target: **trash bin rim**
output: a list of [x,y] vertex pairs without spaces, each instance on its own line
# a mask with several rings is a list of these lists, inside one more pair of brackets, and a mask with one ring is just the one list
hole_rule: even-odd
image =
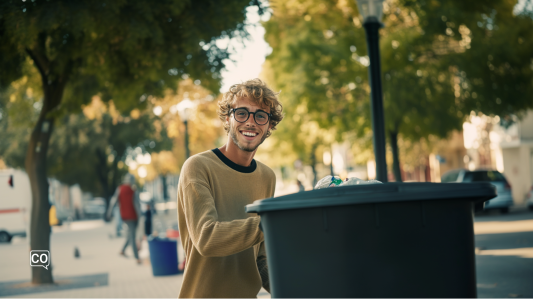
[[[496,197],[496,187],[487,182],[476,182],[474,183],[391,183],[364,185],[344,186],[302,192],[254,201],[252,204],[246,205],[245,209],[247,213],[261,213],[271,211],[288,210],[295,209],[349,205],[414,201],[451,200],[476,202],[483,202]],[[372,197],[353,198],[356,195],[368,195],[372,193]],[[390,197],[394,194],[393,198]]]
[[153,238],[148,240],[148,243],[177,243],[177,239],[173,238],[168,238],[166,237],[162,238],[158,237],[160,238]]

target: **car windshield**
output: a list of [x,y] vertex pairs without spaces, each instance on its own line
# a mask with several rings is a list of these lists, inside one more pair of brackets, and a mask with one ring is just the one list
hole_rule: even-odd
[[500,172],[496,171],[471,171],[473,172],[468,172],[465,174],[464,181],[471,182],[480,182],[484,181],[495,182],[507,182],[505,178]]

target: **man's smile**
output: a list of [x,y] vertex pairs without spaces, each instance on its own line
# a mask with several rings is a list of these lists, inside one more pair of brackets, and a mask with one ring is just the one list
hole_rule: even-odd
[[252,131],[244,130],[239,132],[244,136],[246,140],[253,140],[258,134],[259,133]]

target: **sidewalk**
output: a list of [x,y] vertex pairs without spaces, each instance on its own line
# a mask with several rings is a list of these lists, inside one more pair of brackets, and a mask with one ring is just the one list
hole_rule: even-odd
[[[55,227],[51,239],[51,249],[53,273],[55,280],[59,285],[46,292],[26,292],[32,287],[27,284],[31,278],[28,253],[29,249],[27,238],[14,238],[12,244],[0,244],[0,297],[19,298],[176,298],[181,287],[183,276],[179,275],[160,277],[153,277],[148,259],[141,265],[137,265],[132,257],[131,248],[126,251],[130,258],[125,258],[118,255],[124,242],[124,238],[114,238],[114,223],[107,224],[99,220],[72,223],[69,229],[65,226]],[[497,212],[487,212],[476,215],[474,228],[476,235],[476,261],[478,296],[482,298],[500,298],[515,295],[531,295],[531,260],[533,256],[533,246],[530,241],[533,230],[533,217],[531,212],[524,208],[520,207],[511,209],[509,214],[502,215]],[[157,222],[161,223],[171,223],[175,213],[170,212]],[[261,289],[257,298],[270,298],[270,294]],[[74,247],[80,250],[80,258],[74,258]],[[17,294],[6,294],[6,288],[11,291],[19,289]],[[145,248],[140,251],[140,256],[147,255]],[[69,281],[71,286],[65,286]]]
[[[62,226],[55,229],[51,237],[51,259],[55,281],[60,284],[54,290],[46,292],[30,293],[3,296],[11,298],[177,298],[182,283],[183,275],[153,277],[149,259],[145,258],[142,265],[136,264],[130,247],[126,252],[129,258],[122,257],[118,255],[125,240],[121,238],[114,238],[114,223],[107,224],[100,220],[90,221],[75,222],[68,228]],[[0,270],[0,283],[6,286],[5,282],[24,281],[19,286],[28,286],[27,282],[31,281],[31,271],[28,260],[28,241],[24,238],[15,238],[11,244],[0,245]],[[59,290],[63,282],[69,282],[84,280],[93,280],[100,278],[96,286]],[[259,293],[259,298],[271,298],[268,293],[263,290]],[[74,258],[74,247],[79,248],[80,258]],[[93,286],[93,281],[88,283]]]

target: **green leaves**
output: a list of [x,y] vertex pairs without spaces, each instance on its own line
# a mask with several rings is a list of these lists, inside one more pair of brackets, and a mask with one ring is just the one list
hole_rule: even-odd
[[276,5],[272,18],[265,24],[266,32],[265,38],[273,48],[272,54],[267,58],[273,68],[276,87],[282,90],[285,104],[289,115],[291,107],[303,103],[307,108],[308,114],[323,128],[328,128],[334,126],[341,132],[352,130],[359,124],[354,115],[367,113],[359,109],[365,106],[362,102],[363,96],[360,89],[354,88],[360,83],[355,80],[367,77],[366,67],[353,59],[350,47],[358,49],[365,49],[363,28],[355,28],[350,14],[353,10],[353,6],[340,8],[335,6],[333,1],[326,2],[318,1],[299,1]]
[[[445,139],[452,130],[461,130],[463,119],[473,111],[504,116],[533,108],[533,102],[530,96],[533,92],[533,21],[529,13],[513,14],[515,2],[502,0],[480,1],[421,1],[401,0],[385,2],[384,28],[380,32],[383,89],[386,127],[388,132],[399,132],[403,139],[415,141],[433,136]],[[316,122],[324,130],[334,130],[337,142],[349,135],[362,138],[367,136],[370,125],[369,93],[365,35],[353,1],[323,1],[301,0],[288,2],[275,2],[273,17],[265,24],[267,40],[273,49],[272,53],[267,59],[275,86],[283,91],[282,95],[288,117],[280,127],[286,126],[287,136],[293,136],[299,128],[290,118],[297,112],[297,107],[306,106],[305,120]]]
[[[533,91],[533,70],[531,66],[533,41],[533,20],[530,7],[518,14],[514,13],[516,1],[493,0],[476,2],[455,0],[442,2],[437,5],[432,1],[419,2],[411,7],[420,18],[420,22],[428,39],[432,38],[441,43],[441,49],[433,49],[434,55],[440,55],[439,59],[454,67],[455,80],[453,88],[459,110],[465,115],[473,111],[486,114],[503,116],[520,113],[533,107],[533,101],[528,97]],[[405,5],[411,1],[399,1]]]
[[[96,80],[100,87],[112,96],[117,106],[124,110],[130,110],[138,105],[140,96],[146,93],[157,94],[170,82],[174,83],[177,77],[186,74],[202,81],[202,85],[217,93],[220,85],[220,71],[224,66],[222,60],[228,57],[227,49],[218,49],[214,44],[214,40],[221,36],[246,35],[243,29],[244,8],[249,5],[248,1],[236,0],[221,4],[215,1],[186,1],[168,0],[155,3],[147,1],[116,1],[108,2],[51,0],[44,2],[1,2],[0,35],[2,39],[0,64],[3,70],[0,83],[5,86],[21,75],[20,64],[28,49],[35,53],[36,63],[41,66],[47,79],[54,80],[62,76],[69,76],[70,81],[83,81],[90,77]],[[79,105],[87,102],[88,97],[81,97],[86,101],[76,100]],[[73,82],[77,87],[84,84]],[[89,88],[88,93],[95,92]],[[203,41],[204,47],[199,46]]]
[[140,146],[147,153],[170,149],[172,141],[167,137],[165,130],[158,132],[154,127],[154,122],[157,118],[148,110],[144,111],[136,118],[119,116],[96,99],[90,106],[86,107],[84,113],[74,114],[61,118],[56,124],[55,133],[51,139],[48,157],[50,175],[69,185],[80,184],[82,190],[106,197],[113,193],[114,189],[128,169],[124,164],[128,148],[132,149]]
[[[106,2],[86,0],[0,1],[0,68],[1,114],[7,113],[0,122],[7,133],[0,140],[1,156],[12,166],[22,167],[31,125],[35,126],[37,118],[55,120],[57,132],[52,135],[49,160],[50,175],[57,176],[67,183],[82,181],[81,186],[94,192],[99,189],[84,178],[94,166],[100,166],[100,171],[94,171],[102,184],[110,177],[117,178],[116,167],[128,145],[134,146],[147,140],[161,139],[153,150],[166,150],[172,143],[165,139],[165,130],[155,130],[153,119],[146,116],[116,124],[107,117],[97,120],[86,120],[79,109],[97,95],[105,102],[112,103],[122,115],[127,115],[134,109],[146,109],[148,96],[162,96],[166,88],[176,88],[181,79],[201,80],[202,86],[217,94],[220,87],[220,73],[229,50],[216,47],[215,41],[220,37],[246,36],[244,28],[245,8],[253,4],[248,0],[230,0],[223,3],[213,0],[186,1],[180,0],[141,1],[123,0]],[[116,152],[112,165],[107,159],[110,147]],[[28,165],[34,163],[29,155]],[[34,139],[39,139],[39,130]],[[46,180],[44,175],[37,180]]]

